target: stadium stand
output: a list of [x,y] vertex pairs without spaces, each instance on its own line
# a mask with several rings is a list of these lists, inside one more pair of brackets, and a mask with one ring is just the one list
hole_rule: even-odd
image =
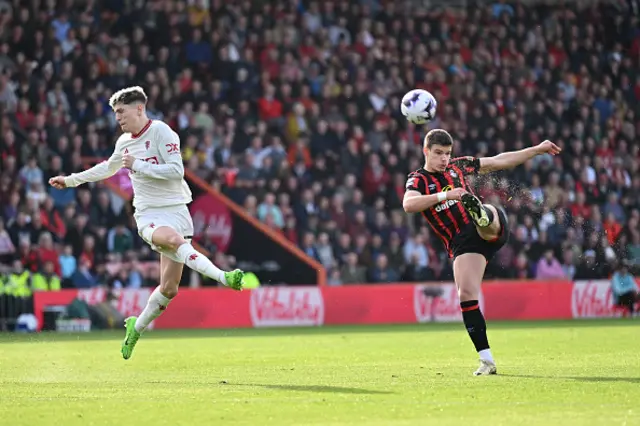
[[155,286],[157,274],[153,256],[137,235],[128,203],[121,203],[108,185],[56,191],[47,186],[49,176],[83,170],[87,158],[108,157],[118,130],[107,102],[111,93],[126,85],[143,85],[148,94],[150,117],[165,120],[182,135],[184,160],[191,172],[245,208],[246,212],[278,231],[327,268],[329,285],[451,279],[451,261],[420,217],[402,213],[401,200],[407,174],[421,166],[423,129],[412,127],[399,113],[399,99],[410,87],[430,90],[440,102],[437,119],[428,126],[449,128],[456,140],[457,155],[492,155],[550,139],[565,148],[561,158],[539,158],[509,172],[478,179],[475,185],[482,198],[507,208],[514,237],[489,266],[488,276],[507,278],[602,278],[611,275],[612,264],[625,261],[636,271],[640,268],[640,144],[640,33],[636,2],[562,6],[507,4],[428,10],[411,3],[411,13],[395,2],[246,1],[230,2],[215,0],[137,2],[121,0],[76,2],[0,2],[0,262],[4,273],[0,282],[6,291],[31,274],[40,288],[54,290],[59,276],[62,287],[87,287],[104,284],[114,287]]

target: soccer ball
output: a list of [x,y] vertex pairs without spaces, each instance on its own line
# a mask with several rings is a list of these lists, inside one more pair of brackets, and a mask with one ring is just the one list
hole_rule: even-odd
[[418,125],[425,124],[430,121],[435,117],[437,105],[437,102],[434,96],[428,91],[420,89],[414,89],[404,95],[401,102],[401,111],[408,121]]

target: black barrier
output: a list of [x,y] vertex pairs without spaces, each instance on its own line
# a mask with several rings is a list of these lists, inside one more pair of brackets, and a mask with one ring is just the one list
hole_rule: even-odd
[[17,297],[12,295],[2,294],[0,297],[0,331],[15,331],[16,323],[21,314],[34,314],[33,297]]
[[194,201],[190,206],[190,210],[193,217],[195,230],[195,241],[207,248],[213,247],[236,258],[238,268],[255,273],[262,284],[314,285],[318,283],[318,273],[314,267],[254,225],[241,215],[235,212],[217,198],[203,189],[197,183],[190,182]]

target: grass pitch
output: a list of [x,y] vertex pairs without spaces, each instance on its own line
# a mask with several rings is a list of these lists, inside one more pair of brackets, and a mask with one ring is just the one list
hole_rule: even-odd
[[369,426],[442,425],[640,425],[640,344],[637,321],[628,320],[531,323],[490,323],[489,338],[498,362],[499,376],[472,377],[478,360],[462,324],[367,327],[331,327],[315,329],[275,329],[215,331],[152,331],[142,337],[131,360],[122,360],[119,351],[123,331],[75,335],[0,335],[0,425],[225,425],[365,425]]

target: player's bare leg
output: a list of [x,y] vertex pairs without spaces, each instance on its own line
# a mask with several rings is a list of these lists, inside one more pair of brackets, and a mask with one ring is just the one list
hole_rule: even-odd
[[[239,270],[228,272],[222,271],[211,262],[208,258],[197,251],[194,247],[172,228],[167,226],[162,226],[152,231],[151,242],[156,246],[168,257],[202,274],[236,290],[241,290],[242,286],[242,282],[243,272]],[[148,228],[143,231],[143,234],[148,231]]]
[[171,227],[164,226],[154,229],[147,227],[142,231],[146,241],[150,240],[161,252],[161,282],[151,295],[144,310],[139,317],[129,317],[125,320],[126,334],[121,346],[121,352],[124,359],[129,359],[141,334],[154,319],[160,316],[167,307],[170,301],[177,295],[184,264],[202,274],[218,281],[225,285],[237,290],[242,288],[243,271],[237,270],[225,272],[216,267],[210,260],[200,253]]
[[161,255],[160,261],[161,275],[160,284],[152,293],[149,298],[146,306],[139,317],[130,317],[125,320],[126,334],[121,350],[124,359],[128,359],[132,354],[134,348],[140,336],[153,320],[160,316],[167,307],[171,300],[177,295],[184,265],[170,258],[165,255]]
[[497,373],[496,365],[491,354],[486,332],[486,323],[483,315],[480,309],[479,302],[481,285],[486,265],[486,260],[483,255],[475,253],[466,253],[456,257],[453,264],[454,278],[458,291],[463,320],[470,337],[480,357],[480,366],[473,375],[488,375]]

